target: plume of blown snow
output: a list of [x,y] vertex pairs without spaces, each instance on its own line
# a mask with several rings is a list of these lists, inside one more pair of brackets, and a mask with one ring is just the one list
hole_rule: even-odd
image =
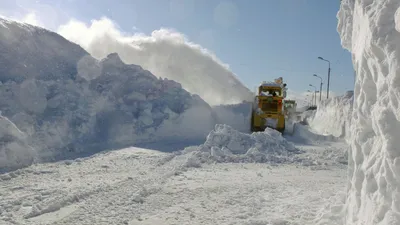
[[353,63],[357,73],[355,87],[350,139],[349,163],[347,196],[345,208],[346,217],[346,224],[374,225],[387,224],[400,224],[400,152],[399,148],[400,144],[398,137],[400,130],[400,45],[400,0],[383,0],[379,1],[365,0],[342,0],[338,16],[338,31],[341,37],[343,47],[349,50],[353,56]]
[[160,77],[174,80],[182,84],[183,88],[192,93],[198,95],[210,105],[239,103],[244,100],[251,100],[252,94],[250,90],[242,84],[233,72],[210,52],[198,45],[192,43],[182,34],[170,29],[161,29],[153,31],[149,37],[143,34],[136,34],[132,35],[123,33],[114,22],[107,18],[102,18],[99,20],[93,20],[89,26],[77,20],[72,20],[66,24],[59,27],[58,33],[67,39],[80,45],[94,57],[98,59],[102,59],[111,53],[118,53],[121,58],[125,63],[139,65]]

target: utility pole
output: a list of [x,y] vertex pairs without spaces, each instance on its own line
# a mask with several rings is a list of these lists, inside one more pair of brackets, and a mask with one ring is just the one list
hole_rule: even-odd
[[313,106],[316,106],[316,94],[317,90],[316,87],[310,84],[308,85],[314,88],[314,97],[315,105]]
[[330,62],[328,61],[329,62],[328,75],[327,91],[327,100],[329,98],[329,94],[330,80],[330,73],[331,69],[330,66]]

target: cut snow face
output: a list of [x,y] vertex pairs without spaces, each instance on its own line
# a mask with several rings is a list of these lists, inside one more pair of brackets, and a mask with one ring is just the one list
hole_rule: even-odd
[[353,108],[353,92],[349,90],[345,95],[341,96],[336,96],[331,98],[327,100],[324,100],[319,104],[315,113],[311,118],[307,119],[309,124],[315,132],[320,134],[327,135],[332,135],[336,137],[347,137],[350,128],[352,108]]
[[88,27],[86,24],[76,21],[72,21],[60,27],[58,33],[69,40],[78,44],[88,51],[91,55],[98,59],[102,59],[111,53],[118,53],[123,61],[128,64],[137,64],[150,71],[158,76],[176,81],[182,84],[183,88],[191,93],[199,95],[204,100],[211,105],[239,103],[244,100],[251,101],[253,96],[250,90],[242,84],[233,72],[211,53],[199,46],[188,41],[186,37],[180,33],[173,31],[164,29],[153,31],[150,37],[140,34],[129,36],[125,36],[118,30],[116,25],[109,19],[104,18],[99,20],[94,20]]
[[275,163],[285,163],[297,161],[296,155],[302,152],[284,138],[282,136],[278,131],[267,128],[264,132],[258,132],[250,134],[242,133],[234,129],[227,125],[217,124],[214,130],[210,132],[204,144],[197,146],[189,147],[182,151],[184,154],[189,156],[188,161],[188,166],[198,166],[207,161],[228,162],[256,162],[260,163],[264,162]]
[[400,174],[400,152],[399,147],[400,121],[400,44],[400,34],[399,23],[400,1],[394,0],[371,1],[367,0],[342,0],[339,12],[337,16],[339,21],[338,30],[341,37],[343,47],[352,52],[354,67],[357,73],[354,94],[354,102],[351,125],[350,138],[351,149],[349,153],[349,176],[346,206],[346,224],[400,224],[400,192],[399,188]]

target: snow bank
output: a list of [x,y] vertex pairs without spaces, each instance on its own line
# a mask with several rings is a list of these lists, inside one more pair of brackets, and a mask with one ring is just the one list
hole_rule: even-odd
[[350,136],[351,149],[349,153],[349,175],[346,208],[347,219],[346,224],[400,224],[400,154],[398,138],[400,131],[400,79],[400,1],[394,0],[373,1],[369,0],[342,0],[338,17],[338,30],[340,34],[343,47],[347,49],[352,53],[354,66],[357,73],[354,94],[354,104]]
[[200,166],[202,163],[211,161],[222,162],[256,162],[260,163],[264,162],[275,163],[292,163],[299,159],[294,156],[302,152],[284,138],[283,138],[280,132],[268,128],[263,132],[257,132],[250,134],[242,133],[227,125],[217,124],[214,130],[210,132],[204,144],[199,146],[187,147],[181,152],[188,157],[187,166]]
[[[128,65],[123,62],[117,53],[108,54],[103,60],[97,60],[89,55],[85,50],[56,34],[41,28],[0,19],[3,23],[0,27],[0,42],[6,54],[0,54],[0,64],[5,66],[0,68],[0,105],[2,112],[27,136],[26,143],[36,149],[38,160],[44,161],[82,156],[105,149],[122,148],[137,144],[170,141],[184,141],[201,143],[217,123],[226,123],[239,130],[248,131],[251,104],[247,102],[229,105],[217,105],[212,107],[199,96],[187,92],[180,83],[164,78],[158,78],[149,71],[137,65]],[[25,48],[17,48],[22,43]]]
[[16,169],[18,169],[31,164],[35,161],[36,153],[32,147],[27,144],[27,136],[17,128],[17,126],[13,123],[6,117],[0,116],[0,172]]
[[315,132],[320,134],[327,135],[332,135],[338,137],[345,137],[348,135],[350,128],[351,116],[353,104],[353,91],[348,91],[345,95],[333,97],[327,100],[324,100],[320,102],[315,113],[311,118],[307,119],[309,124]]
[[182,88],[181,84],[165,78],[158,78],[148,71],[136,65],[127,65],[114,53],[99,61],[93,58],[81,48],[56,34],[40,28],[0,19],[3,23],[0,27],[0,45],[4,54],[0,54],[0,77],[0,107],[4,116],[10,119],[27,137],[27,143],[37,150],[38,156],[41,160],[51,160],[56,158],[75,157],[79,154],[87,154],[107,148],[120,148],[139,143],[175,139],[205,138],[216,122],[212,108],[197,95],[193,95]]
[[106,18],[98,20],[93,20],[89,26],[79,21],[73,20],[64,25],[59,28],[58,33],[69,40],[78,44],[88,51],[94,58],[101,59],[114,52],[118,53],[123,61],[128,64],[135,64],[140,65],[154,74],[166,78],[177,81],[182,84],[183,88],[191,93],[199,95],[204,100],[211,105],[240,103],[244,100],[252,100],[252,94],[250,90],[241,83],[234,73],[214,55],[200,46],[188,41],[184,35],[175,31],[167,29],[155,30],[149,37],[143,34],[127,35],[120,31],[114,22]]

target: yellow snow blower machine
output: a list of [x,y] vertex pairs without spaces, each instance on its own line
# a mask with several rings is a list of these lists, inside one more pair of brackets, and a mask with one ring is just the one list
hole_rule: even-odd
[[253,104],[251,118],[251,132],[264,131],[268,127],[276,130],[283,133],[285,129],[285,116],[283,103],[286,96],[286,84],[283,83],[282,76],[273,82],[264,82],[259,85]]

